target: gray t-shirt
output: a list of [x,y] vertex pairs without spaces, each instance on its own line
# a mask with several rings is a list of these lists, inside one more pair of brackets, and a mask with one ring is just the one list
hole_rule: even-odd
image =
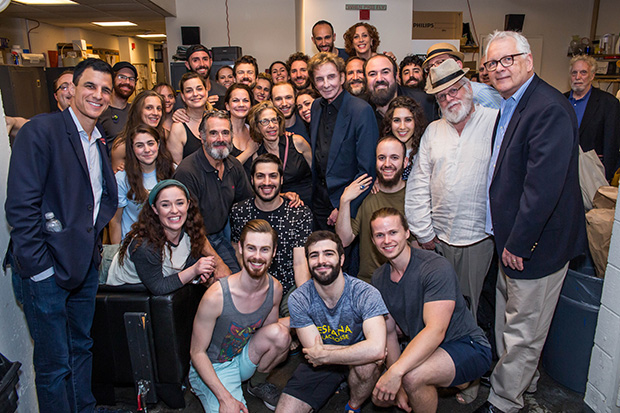
[[290,328],[301,328],[313,325],[317,327],[324,344],[341,345],[348,346],[364,340],[362,325],[365,320],[389,313],[378,290],[363,281],[344,274],[345,280],[345,285],[342,295],[334,308],[328,308],[316,290],[313,279],[308,281],[291,293],[288,303],[290,315]]
[[447,300],[455,301],[455,307],[443,342],[449,342],[469,335],[476,342],[486,346],[490,346],[482,330],[477,325],[472,315],[467,308],[459,286],[456,273],[450,263],[443,257],[434,252],[411,248],[411,256],[407,267],[402,277],[397,284],[390,279],[391,268],[388,262],[375,271],[372,278],[372,283],[380,292],[388,308],[391,315],[405,335],[411,340],[425,327],[423,319],[423,305],[428,302]]

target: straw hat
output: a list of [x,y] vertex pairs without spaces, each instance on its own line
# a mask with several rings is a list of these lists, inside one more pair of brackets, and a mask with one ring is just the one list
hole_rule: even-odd
[[425,91],[429,94],[435,94],[450,87],[464,77],[469,70],[469,68],[462,69],[454,59],[448,59],[439,65],[431,68],[427,79]]
[[430,59],[442,54],[447,54],[452,56],[456,58],[461,61],[465,60],[464,59],[464,54],[457,50],[455,46],[449,43],[439,43],[432,45],[427,51],[427,57],[422,66],[423,68],[426,67]]

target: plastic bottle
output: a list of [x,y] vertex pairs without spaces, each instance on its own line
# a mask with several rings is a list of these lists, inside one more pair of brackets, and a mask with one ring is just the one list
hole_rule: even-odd
[[61,232],[62,230],[62,225],[60,221],[56,218],[53,212],[48,212],[45,214],[46,222],[45,227],[48,232]]

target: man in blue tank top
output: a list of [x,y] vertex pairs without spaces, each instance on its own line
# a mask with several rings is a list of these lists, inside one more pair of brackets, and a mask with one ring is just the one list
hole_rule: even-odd
[[284,360],[288,352],[290,341],[289,329],[278,322],[279,307],[282,295],[282,285],[267,273],[276,250],[277,234],[266,220],[252,220],[245,225],[240,236],[239,247],[243,266],[241,271],[222,279],[207,290],[199,306],[194,323],[190,352],[192,363],[189,378],[194,391],[200,400],[206,412],[233,411],[248,412],[240,384],[251,377],[255,371],[267,372]]

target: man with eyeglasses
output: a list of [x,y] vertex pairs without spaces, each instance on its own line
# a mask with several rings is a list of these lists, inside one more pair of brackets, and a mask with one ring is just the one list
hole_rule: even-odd
[[69,107],[71,98],[73,97],[72,89],[73,81],[73,70],[65,70],[54,82],[54,97],[57,103],[58,111],[62,111]]
[[100,122],[103,127],[108,148],[111,148],[114,140],[122,130],[126,123],[130,105],[128,101],[131,95],[134,93],[138,76],[136,68],[130,63],[125,61],[117,62],[113,67],[114,74],[113,87],[113,93],[108,107],[100,117]]
[[235,251],[225,230],[230,212],[233,205],[252,196],[252,190],[243,166],[235,157],[230,154],[232,150],[232,126],[229,113],[225,111],[210,111],[205,114],[199,126],[200,137],[202,141],[202,151],[198,150],[184,159],[179,165],[175,172],[174,177],[188,187],[190,193],[198,202],[210,243],[217,253],[233,273],[241,270],[236,258]]
[[[431,46],[427,51],[427,57],[422,66],[427,74],[432,67],[437,66],[448,59],[452,59],[456,61],[459,67],[463,68],[463,64],[464,54],[456,49],[454,45],[442,42]],[[501,97],[497,91],[490,86],[483,83],[475,82],[471,84],[474,95],[474,103],[488,108],[499,109],[501,102]]]
[[488,192],[486,232],[494,235],[499,261],[499,269],[496,293],[496,315],[495,334],[499,360],[491,376],[491,389],[488,400],[477,412],[502,412],[515,413],[524,407],[523,393],[536,391],[539,375],[537,367],[570,260],[585,251],[586,245],[584,211],[578,176],[579,138],[576,115],[569,102],[562,94],[535,75],[531,50],[527,39],[519,33],[496,31],[488,37],[485,66],[494,86],[502,96],[500,115],[495,129],[487,182]]
[[448,59],[438,66],[431,68],[427,81],[429,93],[434,95],[442,111],[442,119],[430,123],[422,137],[419,150],[407,186],[405,210],[409,226],[423,249],[435,250],[448,259],[455,269],[459,279],[461,291],[468,302],[470,311],[475,320],[480,293],[493,255],[493,241],[485,231],[486,209],[486,184],[488,165],[491,153],[491,139],[498,111],[473,103],[472,83],[465,76],[469,69],[462,69],[453,59]]

